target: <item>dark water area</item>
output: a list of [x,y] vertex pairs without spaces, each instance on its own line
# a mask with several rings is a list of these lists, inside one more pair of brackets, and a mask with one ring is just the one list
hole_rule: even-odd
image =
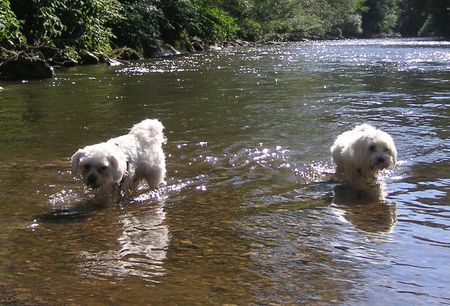
[[[295,43],[234,49],[136,62],[117,67],[89,66],[58,70],[55,79],[0,84],[0,168],[0,305],[189,305],[246,304],[450,305],[450,208],[449,204],[450,170],[449,112],[450,92],[450,42],[434,40],[400,39],[380,39]],[[164,125],[168,142],[165,146],[168,173],[165,185],[158,192],[142,189],[127,200],[102,207],[70,172],[70,156],[79,148],[123,134],[135,123],[145,118],[159,118]],[[333,169],[329,149],[338,134],[365,121],[391,134],[397,146],[399,161],[395,169],[383,173],[384,191],[374,197],[362,197],[331,180]]]

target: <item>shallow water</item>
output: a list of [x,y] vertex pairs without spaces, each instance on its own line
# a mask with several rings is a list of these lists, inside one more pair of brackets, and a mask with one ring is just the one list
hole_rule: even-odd
[[[224,50],[216,52],[150,60],[117,67],[89,66],[58,70],[55,79],[1,84],[5,89],[0,92],[0,277],[0,304],[38,305],[87,304],[139,305],[154,304],[266,304],[431,305],[450,304],[450,260],[449,153],[450,43],[436,40],[399,40],[395,39],[295,43]],[[69,171],[69,158],[78,148],[122,134],[136,122],[147,117],[160,119],[165,126],[168,176],[166,185],[158,192],[142,190],[126,201],[102,207]],[[399,154],[399,162],[395,170],[383,173],[384,193],[378,197],[361,196],[329,180],[334,170],[328,149],[338,134],[361,122],[368,122],[389,132],[395,140]]]

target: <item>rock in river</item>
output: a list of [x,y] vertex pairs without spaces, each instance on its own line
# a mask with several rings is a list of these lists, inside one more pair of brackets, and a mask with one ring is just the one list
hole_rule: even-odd
[[14,56],[8,59],[0,64],[0,77],[6,79],[30,79],[51,78],[54,73],[53,68],[49,65],[43,60],[36,56],[28,55],[24,53],[19,53]]

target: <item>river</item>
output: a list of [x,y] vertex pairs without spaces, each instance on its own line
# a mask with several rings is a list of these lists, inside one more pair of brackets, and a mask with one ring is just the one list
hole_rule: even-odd
[[[450,305],[450,253],[449,160],[450,42],[429,39],[376,39],[289,43],[231,49],[135,62],[116,67],[82,66],[57,71],[54,79],[1,83],[0,102],[0,305],[244,305],[291,304],[338,305]],[[167,182],[157,193],[142,189],[131,198],[100,208],[81,182],[70,175],[70,157],[78,148],[126,133],[131,126],[145,118],[159,118],[166,128]],[[397,146],[399,160],[396,168],[383,173],[384,193],[377,199],[367,199],[340,192],[342,186],[330,180],[333,170],[329,149],[338,134],[362,122],[370,123],[391,134]]]

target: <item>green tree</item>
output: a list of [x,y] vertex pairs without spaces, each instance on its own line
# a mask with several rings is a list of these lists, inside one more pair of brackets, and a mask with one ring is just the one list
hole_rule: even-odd
[[[112,21],[120,18],[119,11],[120,5],[117,0],[66,0],[57,12],[57,16],[61,19],[64,28],[61,34],[62,43],[72,45],[89,50],[96,50],[108,47],[111,38],[114,36],[110,27],[108,26]],[[55,0],[49,0],[53,2]]]
[[236,22],[236,19],[223,9],[219,7],[211,5],[206,1],[198,1],[198,0],[194,2],[200,16],[199,21],[199,27],[195,30],[200,30],[197,32],[195,31],[191,34],[196,34],[205,39],[211,42],[224,41],[230,40],[235,38],[240,28],[239,27]]
[[419,31],[426,20],[428,15],[426,11],[426,1],[422,0],[403,0],[399,2],[398,20],[396,28],[399,33],[403,36],[409,37],[413,37],[418,35]]
[[235,22],[234,18],[224,10],[217,5],[213,5],[211,1],[205,0],[166,0],[161,2],[161,8],[165,17],[165,22],[160,25],[162,29],[162,37],[166,40],[170,42],[185,38],[187,36],[197,36],[207,41],[211,42],[222,41],[234,38],[239,28]]
[[315,1],[305,0],[285,0],[277,1],[264,0],[260,1],[255,1],[251,17],[264,26],[263,30],[267,34],[282,38],[293,39],[308,37],[314,37],[319,38],[328,37],[357,36],[361,32],[359,8],[361,5],[361,0],[319,0]]
[[155,42],[161,35],[160,25],[160,20],[164,20],[163,13],[158,5],[159,5],[159,1],[151,0],[119,0],[121,4],[119,13],[121,17],[114,20],[111,20],[110,25],[115,36],[111,39],[116,46],[124,47],[125,46],[136,49],[141,53],[145,54],[155,46]]
[[426,22],[421,30],[421,35],[432,35],[450,37],[450,0],[428,0],[427,10],[428,12],[428,17]]
[[397,4],[396,0],[366,0],[367,11],[362,13],[362,25],[363,35],[369,37],[382,36],[386,36],[393,35],[397,19]]

